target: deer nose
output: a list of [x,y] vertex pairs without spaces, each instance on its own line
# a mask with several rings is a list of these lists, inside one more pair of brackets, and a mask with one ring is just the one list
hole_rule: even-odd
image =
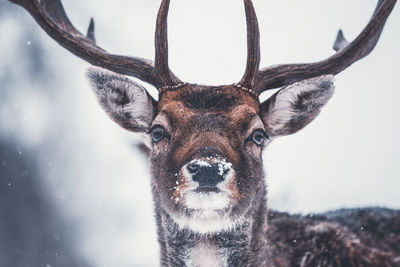
[[230,166],[225,166],[227,165],[221,162],[200,164],[197,162],[193,162],[187,165],[187,170],[191,175],[192,180],[199,183],[199,189],[207,189],[216,188],[217,184],[225,180],[225,178],[230,170]]

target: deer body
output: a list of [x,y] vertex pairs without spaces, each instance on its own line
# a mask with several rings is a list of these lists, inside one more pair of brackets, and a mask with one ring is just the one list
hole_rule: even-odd
[[[359,239],[346,228],[323,217],[316,219],[285,216],[278,213],[268,213],[262,158],[262,153],[271,141],[278,137],[295,133],[304,127],[315,118],[334,93],[333,76],[371,52],[379,38],[386,20],[397,0],[379,1],[378,6],[367,26],[353,42],[347,42],[340,31],[334,47],[337,52],[328,59],[313,63],[278,65],[259,70],[260,54],[258,23],[251,0],[244,0],[247,23],[248,58],[245,73],[237,85],[207,86],[184,83],[171,72],[168,65],[167,20],[169,0],[163,0],[158,14],[155,40],[156,52],[154,63],[140,58],[112,55],[96,45],[94,35],[94,24],[92,19],[86,37],[75,29],[66,15],[59,0],[11,0],[27,9],[48,34],[63,46],[92,64],[117,72],[112,72],[97,68],[90,68],[87,73],[99,103],[110,117],[125,129],[146,134],[147,151],[150,157],[152,176],[151,182],[161,254],[161,266],[350,266],[390,266],[399,262],[398,250],[384,251],[377,248],[375,242],[369,243],[368,238]],[[155,100],[147,93],[145,88],[120,74],[131,75],[156,87],[159,91],[159,100]],[[283,87],[267,100],[261,103],[258,97],[264,90]],[[390,213],[393,218],[397,219],[399,215]]]

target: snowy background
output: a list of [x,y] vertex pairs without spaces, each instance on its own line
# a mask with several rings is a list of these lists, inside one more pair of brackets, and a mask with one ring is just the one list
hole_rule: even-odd
[[[141,138],[121,129],[109,119],[97,104],[84,76],[88,64],[66,51],[47,36],[24,10],[4,0],[0,2],[0,266],[42,267],[59,266],[158,266],[158,249],[149,182],[149,172],[146,160],[134,146]],[[398,83],[400,52],[400,13],[397,5],[384,29],[381,39],[372,54],[336,76],[336,93],[322,113],[312,124],[297,134],[276,140],[264,154],[270,206],[276,209],[298,213],[319,212],[337,208],[377,205],[400,209],[400,167],[400,123],[398,117],[400,113],[400,87]],[[170,67],[183,81],[207,84],[230,84],[239,80],[244,72],[246,57],[246,28],[242,0],[173,0],[170,7],[169,26]],[[350,41],[365,27],[376,5],[373,0],[335,1],[254,0],[260,24],[262,56],[261,66],[283,63],[312,62],[328,57],[338,29],[342,28]],[[161,1],[138,0],[94,1],[63,0],[67,13],[76,27],[85,33],[91,15],[95,18],[96,26],[95,34],[99,45],[112,53],[152,58],[154,53],[153,40],[156,14]],[[154,88],[144,85],[155,95]]]

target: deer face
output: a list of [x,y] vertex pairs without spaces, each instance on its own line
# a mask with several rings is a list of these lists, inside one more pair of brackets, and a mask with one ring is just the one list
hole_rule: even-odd
[[[231,86],[215,87],[188,85],[182,88],[164,93],[158,105],[158,113],[151,125],[152,149],[151,157],[153,175],[156,180],[154,185],[156,191],[173,219],[177,220],[180,225],[189,227],[207,225],[209,230],[213,223],[218,224],[220,219],[229,215],[229,220],[225,219],[225,224],[232,224],[235,218],[239,217],[248,206],[250,201],[262,183],[262,176],[261,151],[268,138],[259,114],[259,106],[256,100],[247,93]],[[196,223],[190,221],[195,217]]]
[[202,233],[227,230],[244,221],[246,215],[251,208],[256,195],[265,193],[262,159],[262,151],[274,137],[293,133],[302,128],[315,117],[333,93],[332,76],[323,76],[298,83],[282,89],[261,105],[258,100],[246,91],[232,85],[215,87],[188,84],[162,94],[159,101],[155,102],[141,86],[122,76],[97,69],[90,69],[88,73],[93,85],[99,102],[111,118],[125,128],[133,131],[146,133],[151,143],[150,151],[153,193],[160,208],[181,227]]

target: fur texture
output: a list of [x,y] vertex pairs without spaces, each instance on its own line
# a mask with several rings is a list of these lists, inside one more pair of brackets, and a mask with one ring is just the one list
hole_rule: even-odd
[[273,246],[274,264],[278,266],[400,266],[400,211],[381,208],[365,208],[363,209],[343,209],[322,214],[303,216],[270,211],[269,216],[268,238]]
[[154,101],[146,91],[144,87],[121,75],[109,71],[94,67],[92,67],[87,70],[87,75],[91,83],[94,92],[100,105],[112,119],[124,128],[137,132],[147,132],[155,114],[155,108]]
[[262,113],[262,118],[270,135],[274,137],[291,134],[296,132],[303,128],[315,118],[320,113],[321,109],[328,101],[332,96],[334,92],[333,75],[325,75],[295,83],[280,90],[261,105]]

